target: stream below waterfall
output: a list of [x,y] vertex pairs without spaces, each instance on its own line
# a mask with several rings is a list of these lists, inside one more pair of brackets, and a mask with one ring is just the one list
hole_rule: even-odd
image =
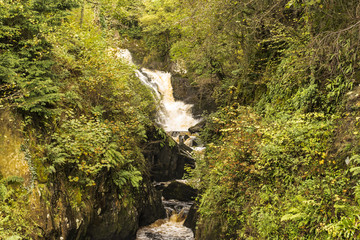
[[[135,70],[136,74],[143,84],[149,88],[152,92],[154,97],[159,103],[156,122],[178,142],[179,142],[181,138],[178,133],[174,135],[173,133],[187,132],[189,128],[197,124],[199,120],[193,118],[191,111],[192,105],[179,101],[175,101],[173,94],[173,90],[171,82],[171,75],[172,74],[160,71],[143,68],[140,70]],[[188,212],[193,202],[183,202],[175,200],[163,200],[163,204],[167,212],[167,218],[157,220],[151,225],[140,228],[137,233],[136,240],[194,240],[194,234],[191,229],[183,226],[185,220]],[[134,65],[131,54],[127,49],[119,49],[117,56],[127,60],[130,64]]]
[[193,203],[191,202],[183,202],[175,200],[163,200],[163,205],[165,206],[167,214],[167,219],[160,219],[156,221],[152,224],[148,226],[142,227],[137,233],[136,240],[194,240],[194,234],[191,229],[184,227],[183,224],[190,208]]

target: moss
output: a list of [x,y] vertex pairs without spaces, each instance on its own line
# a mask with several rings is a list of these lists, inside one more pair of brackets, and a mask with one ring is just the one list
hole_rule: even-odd
[[24,141],[20,131],[21,129],[21,119],[10,112],[5,111],[0,114],[0,142],[3,144],[0,144],[0,172],[4,177],[13,176],[19,176],[23,177],[26,181],[26,183],[29,183],[30,177],[30,173],[28,164],[25,158],[25,154],[21,150],[21,146]]
[[38,157],[35,157],[33,160],[34,167],[36,172],[36,178],[39,183],[46,183],[48,181],[49,173],[47,168],[43,163]]
[[1,221],[0,230],[0,239],[6,239],[11,238],[15,236],[20,236],[24,239],[29,239],[33,237],[37,237],[40,233],[38,228],[37,228],[32,220],[30,213],[31,210],[29,198],[30,194],[26,189],[21,177],[11,177],[7,179],[0,179],[0,223]]

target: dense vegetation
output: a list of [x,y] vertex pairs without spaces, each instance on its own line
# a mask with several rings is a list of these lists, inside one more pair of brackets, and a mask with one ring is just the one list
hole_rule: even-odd
[[[113,6],[109,1],[90,3],[79,1],[16,1],[0,1],[0,100],[1,118],[4,123],[14,120],[18,125],[9,123],[6,131],[1,132],[1,140],[5,144],[7,138],[16,135],[22,136],[22,148],[31,175],[13,176],[5,169],[7,159],[0,159],[0,202],[0,239],[25,239],[57,236],[44,236],[46,229],[42,229],[40,216],[34,211],[40,204],[36,196],[38,192],[48,207],[55,209],[59,206],[51,199],[53,185],[62,185],[61,190],[75,211],[83,212],[97,186],[105,179],[112,179],[112,184],[117,187],[118,198],[128,205],[147,172],[140,145],[146,138],[146,128],[151,125],[155,107],[151,94],[135,76],[133,67],[117,56],[118,46],[112,30],[107,26]],[[60,216],[55,216],[56,221],[61,221]],[[67,203],[61,204],[65,208]],[[10,168],[16,168],[15,164]]]
[[196,235],[200,239],[353,239],[359,237],[359,213],[358,158],[359,151],[358,136],[358,115],[359,53],[360,6],[358,1],[305,0],[203,1],[160,0],[156,1],[144,1],[144,6],[139,11],[139,24],[143,32],[141,38],[150,56],[144,59],[178,62],[187,69],[187,75],[199,89],[211,89],[213,99],[218,105],[218,111],[207,117],[207,126],[201,136],[208,143],[205,156],[197,160],[197,168],[193,173],[195,182],[202,193],[199,199],[200,218]]
[[[210,93],[218,108],[216,112],[206,115],[207,124],[201,136],[207,144],[205,155],[197,159],[197,167],[192,173],[194,184],[202,192],[198,200],[200,217],[196,234],[198,239],[354,239],[360,237],[360,200],[359,89],[360,2],[353,0],[176,0],[72,1],[9,0],[0,2],[0,108],[4,116],[10,112],[19,121],[24,138],[23,151],[28,156],[31,174],[30,180],[7,175],[1,170],[0,191],[0,238],[26,238],[38,233],[25,205],[31,200],[30,188],[36,188],[34,181],[44,187],[59,177],[65,176],[74,208],[81,208],[83,198],[101,176],[110,173],[120,195],[126,195],[140,184],[145,165],[139,144],[145,139],[146,127],[151,125],[154,104],[150,95],[134,76],[132,67],[116,58],[116,46],[130,47],[139,62],[144,65],[161,67],[167,70],[176,64],[187,70],[182,75],[192,80],[194,85],[202,92]],[[15,208],[23,210],[19,213],[11,210]]]

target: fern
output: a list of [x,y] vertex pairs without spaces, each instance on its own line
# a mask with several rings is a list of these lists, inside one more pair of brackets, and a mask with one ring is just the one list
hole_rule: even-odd
[[[358,155],[353,155],[350,159],[349,163],[353,163],[354,165],[358,165],[360,162],[360,156]],[[350,172],[354,173],[353,174],[353,176],[358,175],[360,172],[360,168],[359,166],[355,166],[355,167],[350,168]]]
[[24,178],[23,178],[19,176],[9,176],[9,177],[5,179],[5,183],[6,182],[9,184],[22,184],[24,182]]
[[[118,146],[115,142],[111,142],[113,143],[110,143],[106,152],[104,155],[105,156],[105,160],[109,162],[110,166],[112,166],[112,167],[124,164],[125,160],[124,156],[117,150]],[[109,170],[109,167],[108,168]]]
[[130,170],[123,170],[115,173],[113,177],[113,182],[121,189],[126,183],[130,183],[132,187],[138,188],[140,185],[141,180],[142,182],[142,177],[141,172],[137,170],[133,167],[131,167]]

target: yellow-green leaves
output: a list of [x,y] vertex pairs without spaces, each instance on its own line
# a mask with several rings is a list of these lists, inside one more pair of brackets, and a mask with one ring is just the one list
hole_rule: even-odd
[[[136,151],[136,146],[130,146],[131,143],[126,141],[127,136],[122,134],[127,133],[128,129],[123,129],[124,125],[120,123],[108,122],[104,122],[99,119],[89,119],[84,116],[78,118],[74,118],[71,114],[60,127],[58,132],[53,135],[52,142],[47,149],[47,160],[50,164],[50,168],[54,171],[65,170],[68,174],[69,181],[82,184],[87,186],[91,186],[95,185],[95,180],[103,173],[112,171],[116,171],[119,176],[123,176],[121,181],[128,182],[134,186],[137,186],[137,181],[141,180],[141,174],[132,164],[136,159],[131,151]],[[130,177],[133,172],[135,179]],[[117,185],[122,186],[118,182]]]

